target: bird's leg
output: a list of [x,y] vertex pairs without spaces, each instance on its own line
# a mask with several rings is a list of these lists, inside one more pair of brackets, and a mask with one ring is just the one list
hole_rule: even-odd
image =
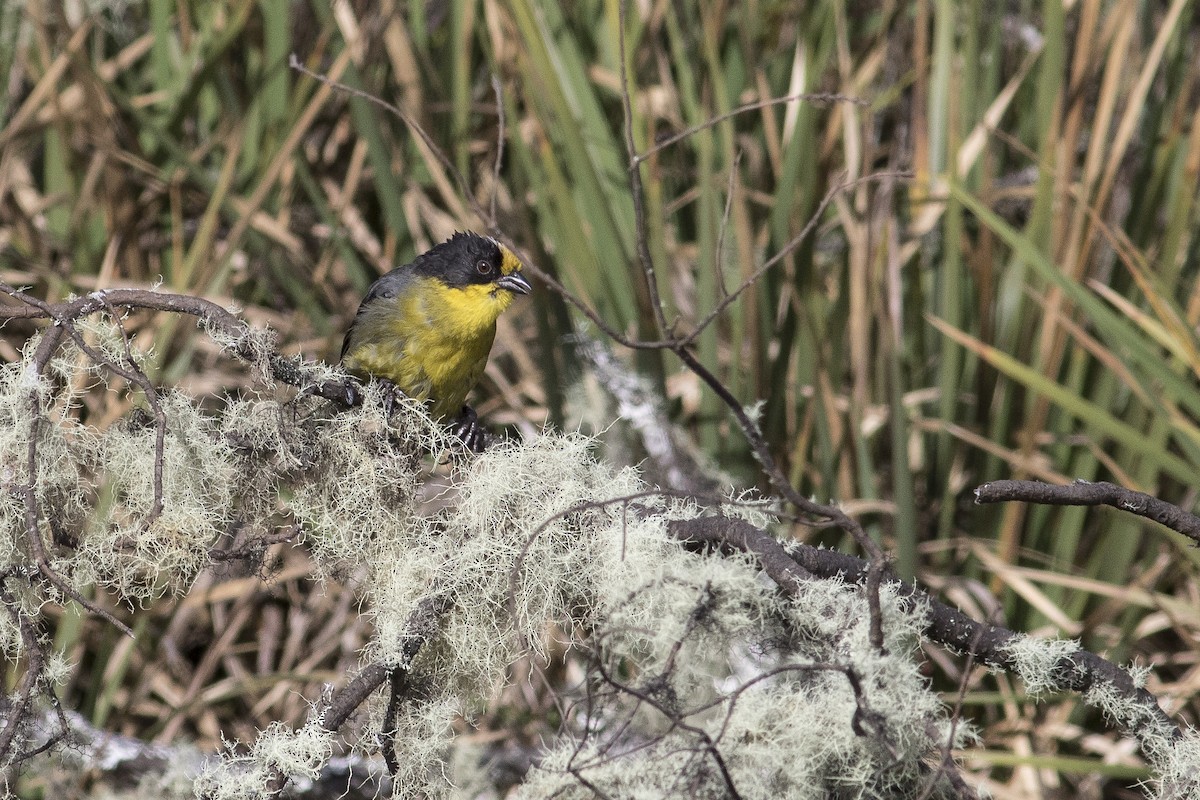
[[486,430],[479,422],[477,414],[470,406],[464,405],[459,415],[450,425],[450,433],[460,440],[469,452],[481,453],[487,448],[489,435]]
[[406,396],[404,392],[393,382],[385,378],[376,378],[383,392],[382,399],[383,409],[386,417],[390,418],[393,412],[400,402],[400,399]]

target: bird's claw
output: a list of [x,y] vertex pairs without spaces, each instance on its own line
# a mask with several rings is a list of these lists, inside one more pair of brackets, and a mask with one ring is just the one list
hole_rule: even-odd
[[[469,406],[464,405],[459,415],[450,424],[448,428],[450,434],[461,442],[466,450],[473,453],[482,453],[489,445],[490,435],[478,419],[477,413]],[[392,381],[382,378],[375,378],[381,389],[381,400],[382,410],[389,419],[407,395]],[[359,383],[347,382],[344,388],[344,401],[347,406],[358,406],[364,401],[363,388]]]
[[402,390],[393,382],[387,379],[377,379],[382,389],[382,405],[385,416],[390,419],[396,408],[400,405],[401,399],[406,396]]
[[476,412],[469,406],[464,405],[460,414],[449,426],[450,433],[461,442],[468,451],[474,453],[481,453],[487,449],[489,436],[488,432],[479,422]]

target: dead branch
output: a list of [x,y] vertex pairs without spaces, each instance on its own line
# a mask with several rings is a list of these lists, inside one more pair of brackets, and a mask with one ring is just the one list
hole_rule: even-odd
[[983,504],[1017,501],[1048,505],[1091,506],[1105,505],[1154,521],[1191,539],[1200,546],[1200,518],[1175,505],[1141,492],[1129,489],[1107,482],[1092,482],[1081,480],[1065,485],[1023,480],[998,480],[982,485],[975,490],[976,503]]

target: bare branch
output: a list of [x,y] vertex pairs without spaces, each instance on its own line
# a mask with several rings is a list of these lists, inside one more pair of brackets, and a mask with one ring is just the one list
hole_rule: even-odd
[[720,114],[656,142],[652,147],[635,155],[635,161],[641,162],[664,149],[703,130],[713,127],[727,120],[747,112],[761,109],[780,104],[802,101],[817,103],[826,103],[845,102],[860,106],[869,106],[867,101],[853,96],[836,93],[798,93],[779,97],[774,97],[741,105],[725,113]]
[[649,236],[644,194],[636,146],[633,135],[633,117],[627,64],[628,56],[626,41],[627,13],[627,0],[621,0],[618,4],[618,29],[621,93],[623,112],[623,131],[627,153],[629,159],[628,172],[635,217],[637,253],[653,311],[657,334],[662,335],[667,331],[667,325],[661,299],[658,290],[655,266],[649,249]]
[[982,485],[975,490],[976,503],[983,504],[1017,501],[1048,505],[1091,506],[1106,505],[1156,522],[1193,540],[1195,544],[1200,544],[1200,517],[1187,512],[1177,506],[1147,494],[1106,482],[1093,482],[1078,480],[1065,486],[1036,481],[1014,480],[998,480]]
[[826,209],[840,193],[867,183],[881,181],[910,179],[913,174],[905,172],[880,172],[870,174],[854,180],[841,182],[829,189],[823,197],[803,228],[772,256],[764,262],[732,292],[724,295],[709,313],[696,324],[693,330],[678,343],[683,346],[690,346],[703,331],[708,327],[743,293],[759,281],[768,272],[777,265],[789,254],[798,248],[814,231]]

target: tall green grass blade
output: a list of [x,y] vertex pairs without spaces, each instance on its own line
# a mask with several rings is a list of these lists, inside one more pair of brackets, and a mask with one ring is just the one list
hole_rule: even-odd
[[1105,409],[1084,399],[1077,394],[1050,380],[1036,370],[1008,355],[944,324],[940,320],[930,319],[936,328],[962,345],[971,349],[980,357],[1005,374],[1055,403],[1063,410],[1102,436],[1109,437],[1154,465],[1159,470],[1184,483],[1193,480],[1196,470],[1193,465],[1147,441],[1144,433],[1120,421]]

